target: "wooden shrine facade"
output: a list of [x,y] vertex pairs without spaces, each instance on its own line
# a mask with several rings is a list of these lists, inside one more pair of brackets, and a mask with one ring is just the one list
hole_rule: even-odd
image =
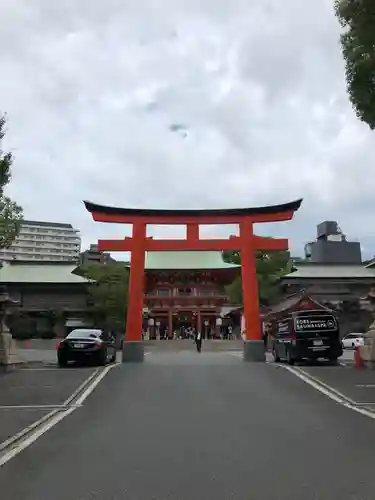
[[230,322],[222,318],[222,309],[229,301],[225,288],[228,284],[232,283],[241,270],[238,268],[202,270],[146,270],[143,330],[148,332],[149,338],[173,338],[173,334],[183,335],[183,330],[190,327],[203,333],[204,337],[219,338],[222,330]]

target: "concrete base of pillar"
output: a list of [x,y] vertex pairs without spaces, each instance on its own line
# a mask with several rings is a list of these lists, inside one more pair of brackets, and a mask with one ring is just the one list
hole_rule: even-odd
[[265,362],[266,358],[265,352],[265,348],[263,340],[246,340],[244,343],[243,360],[247,362]]
[[144,345],[142,341],[124,341],[122,351],[122,362],[144,362]]

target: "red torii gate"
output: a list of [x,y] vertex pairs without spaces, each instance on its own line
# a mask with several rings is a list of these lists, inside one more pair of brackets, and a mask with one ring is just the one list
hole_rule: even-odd
[[[260,321],[257,278],[256,273],[255,251],[288,250],[288,239],[276,239],[258,236],[253,234],[253,224],[291,220],[302,203],[302,199],[280,205],[234,209],[180,210],[165,210],[120,208],[95,204],[84,200],[85,207],[97,222],[132,224],[132,236],[119,240],[98,240],[98,251],[112,251],[131,252],[131,258],[126,333],[123,350],[123,361],[143,361],[143,345],[141,341],[144,292],[144,280],[145,252],[164,251],[213,251],[233,250],[241,252],[243,298],[247,341],[244,345],[244,360],[263,361],[265,357]],[[170,239],[156,240],[146,235],[147,224],[162,225],[185,225],[187,229],[187,237],[183,240]],[[199,239],[199,227],[203,224],[239,224],[239,236],[233,236],[228,239]]]

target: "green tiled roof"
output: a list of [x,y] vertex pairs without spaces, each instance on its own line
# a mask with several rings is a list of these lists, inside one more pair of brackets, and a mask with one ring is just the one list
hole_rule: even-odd
[[0,270],[0,283],[44,283],[67,284],[88,283],[89,281],[82,277],[72,273],[72,271],[76,269],[77,265],[67,264],[31,264],[13,263],[11,264],[4,262]]
[[182,270],[219,269],[238,268],[239,266],[227,263],[223,261],[221,252],[217,251],[166,251],[164,252],[147,252],[146,259],[145,268],[149,270]]
[[321,265],[312,263],[300,265],[298,263],[294,265],[297,270],[280,278],[283,279],[317,279],[321,278],[340,279],[373,279],[375,282],[375,269],[370,268],[360,265]]

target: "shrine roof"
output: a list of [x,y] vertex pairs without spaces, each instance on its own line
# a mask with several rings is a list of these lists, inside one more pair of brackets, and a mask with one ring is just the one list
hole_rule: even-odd
[[277,205],[270,205],[257,207],[239,208],[205,209],[164,209],[132,208],[123,208],[96,204],[89,201],[84,201],[86,209],[91,213],[95,212],[110,215],[127,216],[150,217],[175,217],[208,216],[244,216],[279,213],[294,211],[298,211],[302,202],[302,198],[294,201]]
[[241,268],[238,265],[224,262],[220,251],[160,251],[156,252],[147,252],[146,257],[145,270],[185,270],[220,269]]
[[271,307],[265,314],[266,317],[268,317],[279,314],[294,310],[299,310],[303,311],[304,307],[300,307],[306,302],[308,303],[310,309],[314,308],[332,312],[332,310],[324,305],[313,299],[306,293],[300,292],[301,293],[290,295],[292,296],[287,297],[281,302]]
[[358,264],[358,265],[325,264],[305,263],[298,263],[293,266],[297,268],[297,270],[281,277],[281,280],[308,279],[371,279],[375,281],[375,269]]
[[56,263],[39,263],[24,261],[13,261],[11,262],[3,262],[0,268],[0,283],[22,283],[55,284],[86,284],[91,281],[73,273],[73,271],[77,268],[76,264],[58,262]]

